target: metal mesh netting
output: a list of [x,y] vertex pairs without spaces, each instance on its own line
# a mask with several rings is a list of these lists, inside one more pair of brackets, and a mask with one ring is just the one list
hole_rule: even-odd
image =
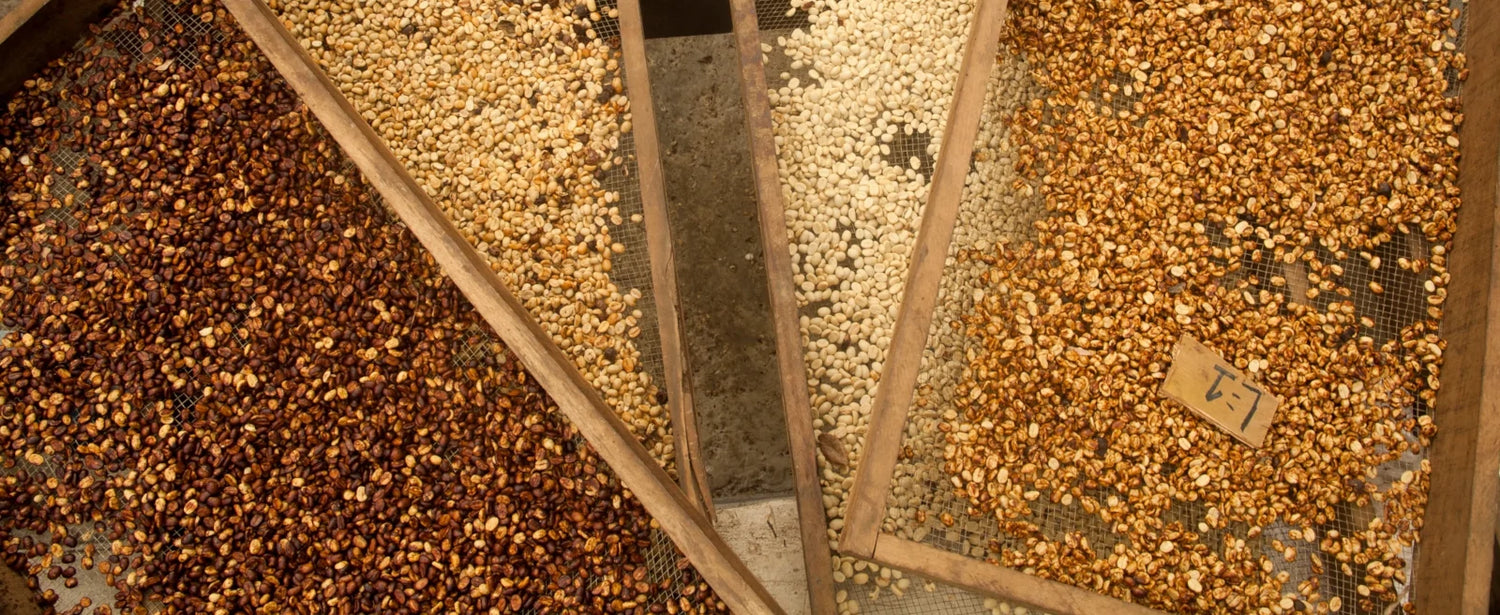
[[[80,525],[69,527],[69,535],[79,537],[71,546],[60,543],[55,544],[54,549],[78,558],[88,557],[103,560],[117,553],[104,523],[96,523],[92,525]],[[10,476],[25,473],[31,481],[57,481],[65,470],[62,464],[51,458],[10,458],[7,454],[0,457],[0,476]],[[90,587],[108,587],[105,581],[105,575],[96,569],[85,568],[78,571],[79,587],[70,589],[65,587],[60,579],[50,581],[41,576],[37,577],[41,587],[53,589],[59,596],[59,604],[74,604],[81,598],[91,595]],[[26,537],[45,544],[51,541],[45,536],[24,529],[12,533],[17,538]],[[12,419],[15,408],[0,409],[0,420]],[[103,595],[92,595],[93,599],[102,603]],[[108,477],[102,474],[97,478],[101,480]],[[153,609],[159,609],[159,605],[153,605]]]
[[[841,610],[849,613],[912,614],[972,613],[986,611],[991,607],[984,598],[964,590],[900,574],[882,578],[877,568],[851,567],[845,562],[834,567],[847,569],[835,575],[836,598]],[[794,87],[821,84],[823,78],[810,63],[797,61],[784,51],[790,39],[807,33],[810,27],[809,10],[815,8],[812,3],[795,0],[756,0],[757,20],[762,42],[761,49],[768,89],[787,95]],[[913,230],[920,215],[920,206],[933,173],[941,135],[899,123],[893,127],[878,124],[873,128],[887,130],[879,139],[879,158],[907,180],[918,179],[923,186],[915,195],[918,205],[911,218]],[[830,300],[804,301],[799,310],[805,320],[835,306]],[[840,233],[853,232],[856,227],[850,220],[841,220],[834,230]],[[850,453],[851,464],[857,463],[858,453]],[[786,152],[779,150],[782,161],[786,165]],[[905,590],[897,589],[898,581]]]
[[[616,145],[601,152],[604,161],[591,175],[604,196],[591,225],[569,218],[564,223],[544,212],[551,204],[526,205],[524,195],[508,189],[489,192],[475,200],[456,194],[453,185],[503,183],[506,177],[529,169],[509,170],[503,157],[463,157],[438,166],[446,174],[441,188],[429,183],[427,156],[439,154],[441,146],[413,153],[396,146],[398,156],[491,264],[501,263],[501,278],[537,318],[603,397],[675,477],[676,456],[670,417],[658,313],[646,236],[634,131],[624,132],[634,111],[620,105],[618,122],[607,139]],[[508,3],[463,7],[464,14],[499,21],[498,28],[486,27],[487,44],[508,45],[524,40],[533,49],[555,51],[563,58],[565,48],[574,46],[619,64],[602,74],[603,100],[627,90],[628,81],[620,54],[622,42],[616,1],[571,5],[563,12],[600,17],[558,40],[536,39],[512,16],[500,17]],[[435,132],[443,122],[407,119],[398,123],[374,112],[380,92],[402,97],[389,83],[351,85],[339,76],[351,68],[392,59],[370,51],[355,61],[353,54],[314,55],[375,129],[395,145],[420,142],[418,123],[430,122]],[[535,120],[535,98],[493,117],[493,106],[510,103],[494,99],[488,88],[471,85],[464,76],[442,75],[449,93],[462,88],[476,103],[490,130],[505,129],[507,119],[537,121],[536,134],[557,129],[557,120]],[[555,232],[560,235],[551,241],[579,242],[608,253],[605,274],[614,290],[588,289],[595,281],[573,279],[573,257],[557,257],[537,240]],[[300,2],[273,2],[271,6],[296,37],[315,47],[334,38],[353,42],[351,31],[323,32],[315,9]],[[474,59],[451,57],[452,48],[436,54],[418,17],[404,32],[423,44],[395,60],[397,79],[407,77],[408,67],[434,60],[462,65]],[[506,232],[525,235],[531,245],[508,244],[514,237],[502,233],[484,242],[469,215],[508,219],[516,205],[539,216],[503,227]],[[614,292],[623,303],[619,319],[634,318],[634,324],[617,333],[586,324],[589,313],[613,326]],[[470,121],[462,131],[474,133],[463,149],[490,152],[479,140],[497,140]],[[587,301],[573,294],[576,287],[608,298]],[[528,11],[552,12],[558,5],[528,4]],[[487,178],[468,175],[471,167],[490,169]],[[583,135],[589,147],[599,147],[606,139]],[[538,92],[560,85],[541,80],[534,84]],[[606,234],[610,240],[600,248],[589,239]],[[595,341],[601,333],[615,338],[602,346]],[[577,204],[558,206],[566,216]],[[617,103],[610,102],[597,108],[601,114]],[[392,17],[390,11],[376,10],[382,19]],[[425,94],[441,96],[443,87]]]
[[[655,304],[654,285],[644,225],[640,222],[644,217],[634,131],[621,134],[615,156],[621,162],[598,178],[604,190],[618,194],[619,200],[613,204],[618,208],[624,223],[611,227],[612,236],[626,247],[626,251],[613,257],[610,278],[621,289],[637,289],[641,294],[634,307],[642,313],[639,322],[640,334],[633,341],[640,354],[642,369],[658,388],[665,387],[666,383],[658,321],[660,315]],[[607,0],[598,4],[603,19],[594,25],[597,34],[609,40],[617,50],[621,47],[617,0]],[[629,83],[627,73],[622,69],[617,73],[628,92]]]
[[[663,531],[656,529],[650,534],[650,547],[645,550],[645,582],[656,588],[644,606],[651,612],[689,612],[705,598],[696,585],[696,575],[687,559]],[[26,537],[43,544],[56,544],[53,552],[101,560],[114,556],[133,561],[139,561],[138,549],[127,548],[131,540],[111,537],[107,524],[101,522],[91,525],[78,525],[67,528],[72,544],[53,543],[48,536],[21,529],[13,533],[16,538]],[[59,605],[71,605],[86,597],[91,598],[95,604],[107,604],[107,576],[95,568],[81,568],[76,576],[81,582],[74,588],[66,588],[60,579],[49,579],[38,575],[40,588],[56,591]],[[24,472],[35,481],[58,480],[65,471],[62,464],[49,457],[36,464],[22,458],[11,460],[0,457],[0,477]],[[183,543],[186,533],[179,528],[171,534],[172,542],[155,546],[156,557],[168,557],[188,546]],[[174,416],[186,419],[196,400],[184,398],[174,404]],[[526,604],[517,612],[528,615],[539,615],[550,611],[534,604]],[[148,612],[155,613],[163,610],[163,603],[154,600],[144,603]],[[487,357],[496,357],[505,352],[497,343],[486,349]],[[883,611],[878,609],[870,612],[907,613],[938,612],[905,610]],[[579,437],[572,442],[575,447],[587,447],[586,441]],[[96,478],[101,482],[119,474],[101,474]],[[610,474],[606,481],[617,485],[617,480]],[[901,602],[889,602],[893,607]]]
[[[800,84],[818,83],[820,77],[810,65],[795,65],[787,54],[781,52],[786,37],[796,30],[809,28],[808,10],[813,4],[799,0],[756,0],[757,19],[763,43],[771,47],[771,51],[762,54],[768,87],[774,90],[780,89],[795,81]],[[881,158],[893,166],[908,169],[925,179],[931,178],[941,135],[932,135],[901,124],[889,137],[882,139]]]
[[756,10],[758,27],[764,36],[770,35],[774,39],[775,33],[808,27],[809,23],[807,10],[810,4],[799,0],[756,0]]
[[[107,522],[67,526],[68,542],[57,542],[48,536],[20,528],[11,535],[49,546],[52,553],[82,560],[140,562],[142,549],[129,536],[111,536]],[[87,154],[60,144],[48,157],[55,171],[46,178],[53,206],[43,218],[60,226],[77,227],[80,223],[74,213],[90,208],[91,196],[87,189],[80,189],[74,179],[82,177],[90,164]],[[84,481],[102,485],[125,474],[90,469],[85,463],[67,463],[56,455],[21,456],[17,453],[0,454],[0,476],[26,475],[28,480],[46,483],[77,479],[68,468],[84,468]],[[102,54],[113,58],[122,53],[135,63],[163,63],[169,49],[146,47],[142,34],[128,27],[128,10],[99,27],[97,37],[111,46]],[[96,567],[82,566],[77,572],[78,585],[69,589],[62,579],[37,575],[38,588],[55,592],[58,606],[77,604],[85,598],[100,606],[111,602],[109,576]],[[224,35],[208,23],[178,12],[167,2],[152,0],[133,4],[159,24],[182,29],[200,38],[212,35],[215,42],[222,41]],[[196,408],[202,396],[191,390],[173,392],[162,407],[175,424],[197,419]],[[51,262],[6,262],[3,275],[27,285],[29,279],[42,279]],[[118,266],[126,266],[124,247],[131,244],[128,228],[116,223],[105,231],[116,241],[105,246]],[[170,542],[149,547],[156,556],[169,558],[182,548],[183,529],[179,528],[170,532]],[[87,71],[55,81],[51,92],[58,95],[90,79],[94,73]],[[198,61],[193,49],[172,49],[171,61],[191,66]],[[232,340],[243,348],[243,315],[232,329]],[[165,281],[158,272],[139,272],[148,275],[147,286],[161,288]],[[21,409],[9,405],[0,411],[0,420],[12,420]],[[4,325],[5,319],[0,310],[0,341],[9,333],[25,334]],[[155,599],[143,602],[146,612],[160,612],[164,605]],[[91,43],[87,37],[78,43],[79,49]],[[63,101],[64,108],[72,108],[72,101]],[[126,217],[131,217],[132,210],[123,207]],[[41,558],[31,558],[28,563],[36,564]]]
[[[78,43],[79,50],[101,47],[103,56],[118,57],[115,50],[135,63],[192,65],[200,60],[192,48],[168,48],[160,42],[146,43],[152,33],[143,28],[130,10],[140,11],[152,26],[166,26],[208,45],[224,44],[226,36],[219,26],[203,21],[166,0],[137,0]],[[183,526],[166,530],[166,541],[147,545],[130,535],[112,535],[111,518],[89,524],[67,525],[66,541],[20,528],[10,535],[46,546],[51,555],[68,561],[117,561],[132,569],[143,561],[195,556],[203,548]],[[644,582],[653,586],[646,606],[650,612],[692,612],[716,601],[687,560],[661,529],[651,529],[649,547],[642,555]],[[629,245],[641,247],[621,255],[612,273],[618,284],[649,290],[650,270],[638,221],[630,219],[640,213],[639,187],[635,175],[633,139],[627,134],[617,155],[625,161],[602,180],[608,190],[619,191],[621,216],[630,222],[618,225]],[[78,183],[92,171],[89,152],[58,146],[46,157],[54,171],[44,179],[53,206],[43,217],[52,224],[77,228],[91,204],[90,190]],[[32,483],[83,483],[97,485],[118,483],[124,473],[99,470],[72,451],[46,455],[24,455],[14,452],[0,453],[0,477],[19,476]],[[37,574],[38,589],[55,592],[57,606],[65,608],[87,598],[96,606],[115,602],[111,578],[97,567],[79,566],[76,587],[65,587],[64,579]],[[486,326],[477,321],[454,343],[453,366],[464,368],[518,361]],[[208,394],[190,388],[171,392],[159,404],[163,422],[177,425],[224,419],[202,402]],[[428,272],[405,277],[415,294],[443,284],[440,268],[415,239],[408,239],[392,261],[392,267]],[[337,181],[362,184],[366,206],[404,234],[406,227],[366,181],[352,162],[333,146]],[[55,261],[5,258],[0,264],[0,277],[16,288],[44,282]],[[251,346],[258,319],[242,304],[237,312],[225,314],[224,347],[245,350]],[[128,229],[118,224],[99,231],[107,240],[100,245],[123,268],[132,243]],[[643,363],[660,379],[660,347],[653,320],[643,320]],[[58,95],[93,79],[98,72],[85,70],[53,81],[49,92]],[[14,328],[0,299],[0,340],[27,332]],[[155,290],[170,286],[160,273],[142,269],[143,286]],[[598,467],[597,480],[619,492],[620,482],[606,467]],[[26,408],[6,403],[0,410],[0,421],[16,420]],[[148,596],[141,606],[151,614],[166,609],[159,596]],[[439,447],[432,453],[451,463],[456,449]],[[309,129],[330,145],[334,140],[315,122]],[[637,308],[653,316],[649,291]],[[579,451],[590,446],[576,434],[570,444]],[[547,608],[533,605],[522,612],[550,612]],[[307,546],[292,538],[292,550],[299,552]],[[125,217],[134,218],[130,205],[120,206]],[[345,505],[335,502],[331,513],[337,515]],[[145,520],[148,531],[160,529]],[[27,564],[36,565],[41,559],[32,557]]]
[[[1029,223],[1050,215],[1037,193],[1037,181],[1006,187],[1014,202],[999,204],[972,195],[981,185],[971,173],[945,272],[903,444],[903,452],[891,484],[883,532],[974,558],[976,565],[997,565],[1003,555],[1032,547],[1025,535],[1003,531],[993,514],[979,514],[959,487],[965,480],[945,470],[945,449],[952,450],[951,430],[964,414],[956,400],[962,381],[974,379],[970,363],[986,349],[952,322],[974,313],[984,288],[979,276],[990,266],[975,255],[1037,240]],[[1315,242],[1318,259],[1341,269],[1339,285],[1352,291],[1346,296],[1326,291],[1309,300],[1307,291],[1319,286],[1300,261],[1290,264],[1270,259],[1220,263],[1231,272],[1216,283],[1231,288],[1248,281],[1252,291],[1280,288],[1293,302],[1327,313],[1332,302],[1351,302],[1375,348],[1400,337],[1403,329],[1428,317],[1430,288],[1416,271],[1394,266],[1375,268],[1370,263],[1426,260],[1432,246],[1415,230],[1400,233],[1368,255],[1343,258]],[[1326,609],[1335,597],[1345,605],[1370,604],[1371,598],[1359,574],[1335,563],[1314,565],[1307,553],[1319,554],[1319,539],[1303,534],[1303,528],[1278,521],[1253,532],[1243,521],[1210,527],[1208,506],[1200,501],[1175,500],[1162,521],[1164,525],[1178,524],[1198,534],[1197,543],[1222,556],[1227,539],[1241,539],[1255,557],[1262,557],[1282,577],[1284,590],[1310,583],[1321,589],[1322,604],[1293,600],[1296,610]],[[1127,538],[1111,523],[1084,509],[1082,499],[1042,490],[1030,505],[1031,515],[1010,520],[1038,528],[1041,536],[1059,543],[1081,536],[1096,553],[1105,554]],[[1362,506],[1347,502],[1336,503],[1327,523],[1316,524],[1316,536],[1358,536],[1387,513],[1380,500]],[[1369,470],[1369,482],[1380,492],[1407,479],[1425,464],[1426,448],[1417,447],[1417,433],[1404,434],[1415,450]],[[1108,97],[1094,92],[1115,115],[1140,127],[1145,111],[1128,73],[1120,72]],[[1227,249],[1238,241],[1239,232],[1203,220],[1204,234],[1213,247]],[[1397,601],[1375,601],[1375,612],[1389,612],[1412,597],[1411,582],[1396,582]],[[1466,25],[1460,13],[1448,40],[1462,50]],[[1414,579],[1415,546],[1401,551],[1406,580]],[[1083,495],[1101,502],[1124,493],[1103,485]],[[1402,411],[1410,420],[1428,414],[1427,405],[1419,399]],[[1456,98],[1463,87],[1457,71],[1449,68],[1449,97]],[[1047,97],[1039,91],[1031,98],[1039,104]],[[1281,557],[1288,548],[1299,554],[1296,558]]]
[[[645,605],[649,612],[690,612],[692,605],[698,604],[702,597],[693,594],[691,588],[692,579],[690,564],[664,532],[657,528],[651,535],[651,544],[645,553],[647,572],[645,582],[663,589],[654,593]],[[534,605],[525,605],[517,615],[541,615],[549,611]]]
[[[1005,166],[1014,161],[1001,150],[1008,151],[1009,130],[1003,125],[1006,116],[1038,93],[1023,85],[1004,98],[1001,89],[1016,85],[998,77],[988,85],[982,127],[962,200],[929,338],[902,446],[915,454],[902,457],[895,472],[888,502],[885,529],[905,538],[981,558],[997,530],[989,519],[975,519],[966,514],[967,502],[956,497],[942,466],[946,431],[943,425],[953,419],[951,397],[962,375],[966,358],[972,350],[969,338],[942,323],[970,312],[973,304],[973,292],[983,265],[964,258],[965,252],[1024,241],[1030,233],[1030,223],[1046,213],[1038,196],[1013,189],[1014,170]],[[981,173],[978,158],[989,157],[1001,165]],[[1008,51],[1002,50],[1002,63],[1019,61]],[[998,189],[1001,195],[983,194]]]
[[842,594],[840,604],[856,605],[853,610],[864,615],[937,615],[982,613],[991,610],[991,602],[975,593],[943,584],[923,581],[919,578],[912,579],[920,584],[900,595],[872,586],[857,586],[851,583],[840,584],[836,591]]

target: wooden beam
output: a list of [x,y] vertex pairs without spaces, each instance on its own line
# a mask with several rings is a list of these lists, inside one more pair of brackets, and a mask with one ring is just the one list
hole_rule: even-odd
[[1162,611],[1127,602],[1086,589],[1037,577],[1005,567],[988,563],[938,548],[892,536],[885,536],[880,541],[872,559],[878,563],[987,595],[1059,615],[1093,615],[1104,613],[1115,615],[1164,615]]
[[800,321],[789,249],[789,242],[768,91],[754,0],[729,0],[740,67],[740,84],[759,208],[759,224],[776,341],[782,403],[786,422],[810,607],[813,615],[837,615],[837,606],[834,597],[833,568],[826,513],[823,503],[812,409],[810,403]]
[[49,0],[23,0],[3,15],[0,15],[0,42],[8,41],[11,36],[24,24],[28,22],[43,6],[47,5]]
[[335,86],[260,0],[223,0],[241,26],[379,192],[479,312],[607,463],[731,609],[744,613],[781,613],[775,602],[715,532],[708,520],[687,498],[637,440],[490,269],[488,263],[464,239]]
[[676,280],[674,247],[671,239],[657,129],[645,50],[639,0],[618,0],[624,79],[631,110],[646,237],[666,383],[657,383],[667,392],[676,452],[679,483],[692,501],[712,519],[713,508],[702,456],[685,347],[681,335],[680,305]]
[[1500,465],[1500,290],[1500,251],[1495,250],[1500,224],[1497,185],[1500,181],[1500,96],[1500,47],[1492,43],[1500,38],[1500,0],[1474,0],[1463,6],[1468,25],[1466,54],[1470,73],[1462,91],[1464,121],[1460,129],[1459,183],[1463,200],[1449,263],[1451,281],[1440,333],[1448,343],[1442,374],[1442,385],[1432,414],[1439,431],[1430,450],[1431,484],[1417,563],[1416,604],[1419,613],[1483,614],[1488,612],[1497,496],[1497,469]]
[[845,525],[839,541],[839,552],[862,557],[872,557],[886,512],[886,498],[900,452],[908,412],[913,397],[949,249],[980,124],[989,78],[995,68],[1001,30],[1006,16],[1007,0],[979,0],[973,20],[920,226],[916,239],[891,341],[873,403],[872,416],[850,500]]
[[115,0],[23,0],[0,18],[0,100],[5,100],[50,62],[70,51],[92,24],[100,20],[119,4]]

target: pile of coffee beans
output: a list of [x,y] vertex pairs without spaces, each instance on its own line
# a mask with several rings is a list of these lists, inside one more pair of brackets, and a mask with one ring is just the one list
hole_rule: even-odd
[[45,603],[83,568],[101,573],[116,594],[56,608],[100,613],[138,612],[150,603],[185,612],[699,612],[725,609],[683,560],[664,575],[644,555],[660,531],[404,229],[392,220],[304,106],[216,3],[124,5],[75,51],[43,70],[6,104],[0,120],[0,307],[0,461],[0,542],[6,563],[33,576]]

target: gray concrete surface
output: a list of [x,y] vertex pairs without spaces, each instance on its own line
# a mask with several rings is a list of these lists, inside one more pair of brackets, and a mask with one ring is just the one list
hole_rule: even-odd
[[738,502],[716,506],[716,530],[789,615],[804,615],[809,612],[807,584],[800,543],[800,534],[794,498],[790,496]]
[[0,615],[38,615],[44,611],[35,602],[31,591],[27,588],[25,578],[20,574],[6,566],[0,564]]
[[[726,541],[790,614],[807,612],[806,582],[792,491],[791,470],[757,217],[757,209],[732,34],[646,40],[665,173],[684,322],[705,459],[718,516],[716,526]],[[889,615],[912,613],[974,613],[983,605],[981,597],[945,586],[928,592],[917,585],[902,598],[867,599],[870,588],[843,587],[865,612]]]
[[2,17],[9,13],[13,10],[20,4],[20,0],[0,0],[0,17]]
[[789,495],[792,491],[791,468],[781,403],[775,349],[756,212],[757,206],[740,97],[738,69],[732,34],[655,39],[646,41],[676,256],[679,290],[706,469],[714,499]]

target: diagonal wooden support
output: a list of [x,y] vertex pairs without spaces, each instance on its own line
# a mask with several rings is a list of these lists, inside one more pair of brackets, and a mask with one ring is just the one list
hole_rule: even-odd
[[822,499],[812,412],[810,403],[800,321],[787,234],[784,199],[779,173],[769,98],[754,0],[730,0],[740,72],[742,96],[759,207],[759,222],[776,340],[782,399],[792,460],[793,479],[811,612],[815,615],[833,615],[838,612],[834,594],[832,555],[828,535],[828,522]]
[[1007,0],[978,0],[949,114],[910,264],[891,342],[876,392],[862,459],[856,473],[844,529],[839,539],[840,552],[867,558],[873,557],[886,513],[886,499],[899,457],[908,412],[912,401],[943,274],[943,269],[953,234],[979,128],[989,78],[995,68],[1000,32],[1006,17]]
[[727,605],[737,613],[781,613],[781,609],[712,528],[711,522],[670,478],[509,291],[427,195],[305,51],[261,0],[225,0],[224,4],[266,56],[473,305],[619,477]]
[[678,481],[688,496],[712,521],[714,513],[700,442],[689,369],[686,363],[687,351],[682,338],[674,249],[671,239],[655,114],[649,78],[639,0],[620,0],[618,4],[624,78],[633,119],[638,174],[640,178],[642,206],[662,354],[665,383],[659,383],[667,392],[677,459]]

